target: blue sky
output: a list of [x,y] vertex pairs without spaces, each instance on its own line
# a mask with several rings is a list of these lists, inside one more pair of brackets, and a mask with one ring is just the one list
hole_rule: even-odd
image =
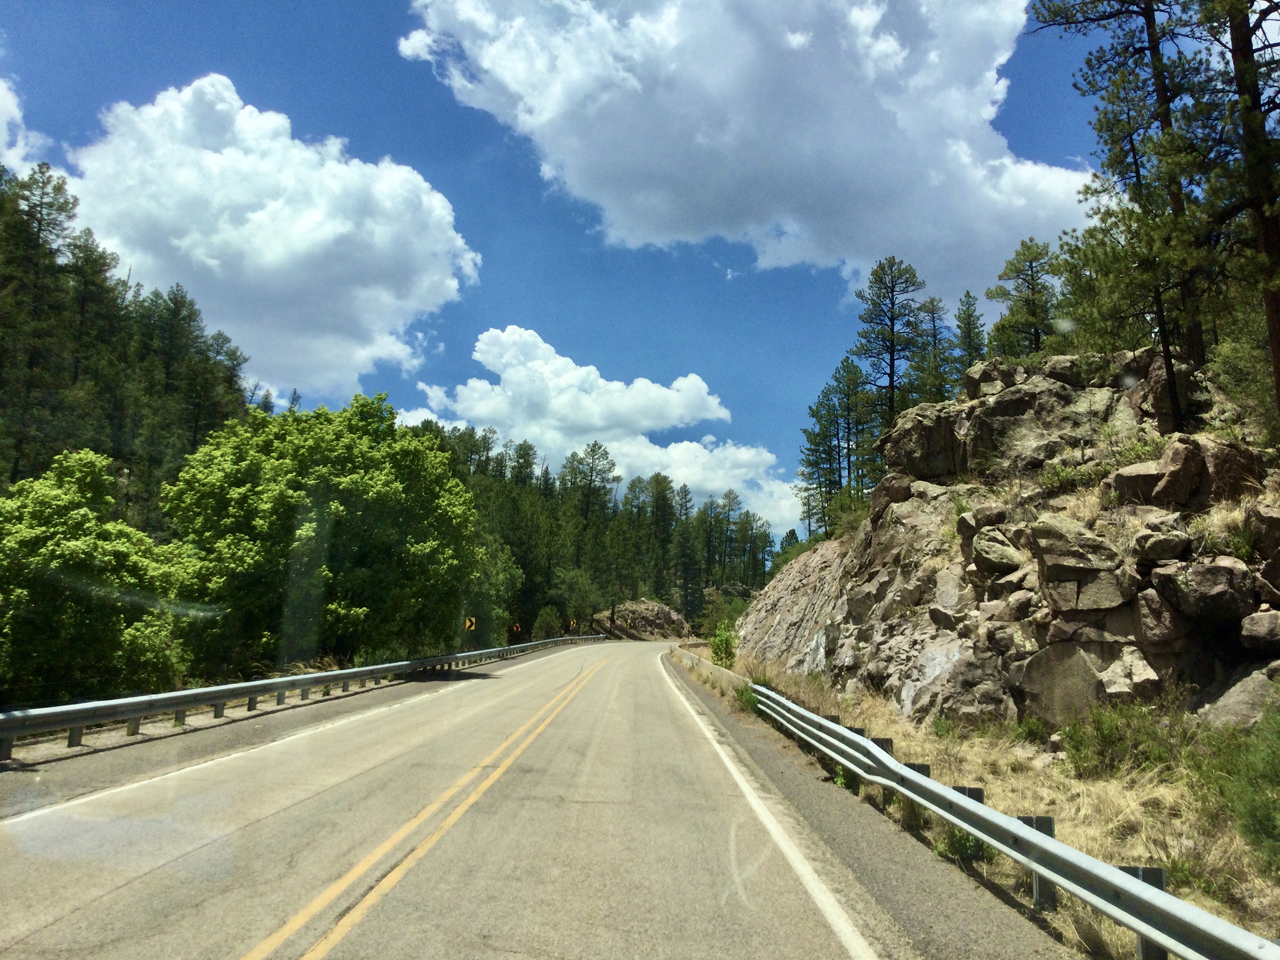
[[966,287],[981,294],[1023,235],[1047,239],[1082,220],[1073,195],[1093,146],[1089,107],[1070,86],[1087,44],[1023,31],[1019,2],[959,0],[940,14],[906,4],[660,0],[609,5],[609,16],[580,3],[490,2],[488,20],[460,2],[175,5],[11,0],[0,9],[1,73],[13,94],[4,159],[12,167],[43,158],[68,171],[83,202],[83,220],[147,283],[181,282],[194,292],[211,327],[224,326],[253,356],[249,371],[282,392],[297,385],[309,405],[382,390],[410,416],[496,425],[504,434],[532,439],[554,459],[598,435],[628,472],[662,469],[706,495],[733,484],[782,531],[797,514],[788,490],[807,407],[855,336],[857,309],[850,292],[876,259],[891,254],[910,260],[950,306]]

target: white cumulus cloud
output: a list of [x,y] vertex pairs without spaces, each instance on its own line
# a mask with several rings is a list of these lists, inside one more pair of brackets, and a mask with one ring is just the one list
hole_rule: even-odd
[[762,267],[809,263],[865,273],[874,261],[891,254],[911,260],[936,289],[948,294],[989,284],[1022,237],[1051,238],[1084,218],[1075,196],[1085,173],[1016,158],[991,124],[1007,88],[997,69],[1008,59],[1026,19],[1025,0],[619,0],[413,0],[423,26],[399,41],[402,56],[430,61],[461,102],[485,110],[532,140],[542,155],[544,176],[600,207],[609,239],[630,246],[701,241],[715,235],[751,244]]
[[503,330],[489,329],[478,337],[472,356],[499,379],[473,378],[451,389],[419,382],[427,406],[399,414],[402,422],[415,423],[427,418],[449,425],[493,426],[504,439],[529,439],[557,468],[567,454],[597,439],[605,444],[626,478],[664,472],[678,484],[686,482],[697,497],[718,496],[731,486],[741,494],[746,505],[768,519],[779,534],[797,522],[799,509],[790,485],[777,477],[777,457],[764,447],[717,440],[709,434],[701,442],[685,441],[660,444],[647,435],[709,421],[731,421],[730,413],[699,375],[690,373],[665,386],[640,377],[628,383],[605,379],[595,366],[583,366],[560,354],[534,331],[512,325]]
[[[90,226],[103,244],[121,255],[121,270],[130,269],[134,280],[163,288],[180,281],[200,304],[208,327],[224,329],[251,357],[248,373],[282,389],[296,386],[312,399],[343,400],[359,389],[358,378],[383,361],[415,370],[426,342],[409,331],[410,323],[458,297],[460,282],[475,281],[480,258],[456,231],[451,204],[413,169],[385,158],[374,164],[347,155],[344,141],[333,136],[314,144],[293,138],[289,117],[243,103],[230,79],[213,73],[181,89],[168,89],[142,107],[120,102],[103,112],[104,137],[68,153],[76,172],[69,185],[81,200],[79,224]],[[12,109],[0,90],[0,122],[9,123],[9,143],[14,141]]]

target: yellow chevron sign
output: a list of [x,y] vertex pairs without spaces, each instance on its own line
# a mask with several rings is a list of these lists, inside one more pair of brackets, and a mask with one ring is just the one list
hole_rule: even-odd
[[474,631],[476,628],[476,621],[474,617],[465,617],[465,631]]

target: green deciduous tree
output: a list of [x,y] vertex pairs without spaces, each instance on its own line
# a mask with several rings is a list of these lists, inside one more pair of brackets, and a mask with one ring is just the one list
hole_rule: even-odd
[[107,457],[85,451],[58,455],[45,476],[18,482],[7,497],[0,499],[0,704],[40,704],[168,690],[181,683],[188,657],[178,637],[178,621],[202,612],[177,600],[186,568],[176,548],[160,549],[143,533],[113,518],[115,484]]
[[261,661],[288,662],[327,653],[345,660],[391,659],[446,650],[456,641],[465,593],[477,570],[472,499],[449,470],[449,457],[432,440],[395,425],[395,411],[383,399],[356,396],[348,408],[271,416],[254,410],[245,421],[212,435],[190,459],[174,483],[166,487],[166,508],[180,541],[192,551],[196,582],[203,590],[202,600],[227,609],[227,614],[193,632],[194,669],[206,676],[248,673]]

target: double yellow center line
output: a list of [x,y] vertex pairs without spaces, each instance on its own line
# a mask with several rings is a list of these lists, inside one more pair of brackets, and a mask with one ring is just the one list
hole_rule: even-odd
[[513,763],[590,680],[612,657],[600,662],[554,697],[483,760],[450,786],[272,934],[247,953],[241,960],[263,960],[337,898],[413,831],[424,823],[453,797],[494,762],[513,743],[534,725],[539,724],[440,825],[389,872],[304,955],[303,960],[319,960],[327,955],[437,842]]

